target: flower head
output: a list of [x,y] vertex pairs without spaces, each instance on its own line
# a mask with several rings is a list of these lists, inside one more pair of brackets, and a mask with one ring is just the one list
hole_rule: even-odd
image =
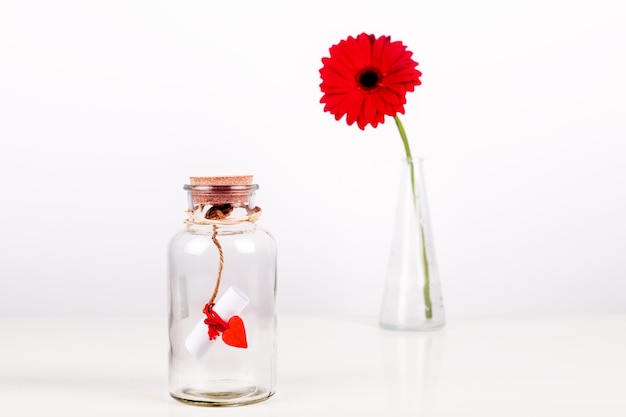
[[368,123],[375,128],[379,123],[383,123],[385,115],[394,117],[399,113],[404,114],[404,106],[407,92],[414,91],[414,87],[421,84],[420,78],[421,72],[416,69],[417,63],[412,58],[412,53],[399,41],[392,41],[389,36],[377,37],[363,33],[355,38],[351,36],[330,48],[330,57],[322,58],[323,66],[320,71],[322,82],[320,86],[323,95],[319,103],[325,103],[324,110],[334,115],[336,120],[340,120],[345,114],[348,125],[355,123],[363,130]]

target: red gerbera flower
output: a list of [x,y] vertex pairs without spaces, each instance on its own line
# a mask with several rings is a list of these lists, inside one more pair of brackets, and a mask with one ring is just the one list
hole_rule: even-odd
[[334,114],[337,121],[345,115],[348,126],[356,122],[362,131],[368,123],[375,127],[384,121],[384,116],[395,116],[399,113],[404,114],[404,106],[407,92],[414,91],[414,87],[421,84],[420,78],[421,72],[416,69],[417,63],[412,58],[412,53],[399,41],[392,42],[389,36],[377,37],[363,33],[355,38],[351,36],[330,48],[330,56],[322,59],[323,66],[320,70],[322,81],[320,88],[324,94],[319,103],[325,103],[324,110]]

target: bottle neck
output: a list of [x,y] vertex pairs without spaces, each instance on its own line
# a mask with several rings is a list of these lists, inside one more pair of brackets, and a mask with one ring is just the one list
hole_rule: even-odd
[[241,225],[249,225],[253,223],[260,217],[262,212],[261,208],[255,205],[255,191],[259,188],[255,183],[246,185],[185,185],[184,189],[188,191],[188,204],[186,224],[195,229],[205,230],[209,225],[211,229],[220,228],[231,228]]
[[220,226],[233,225],[244,223],[254,222],[261,216],[262,212],[261,208],[257,206],[251,207],[247,204],[241,205],[222,204],[218,205],[197,205],[193,210],[187,210],[188,219],[184,222],[188,224],[205,225],[216,225]]

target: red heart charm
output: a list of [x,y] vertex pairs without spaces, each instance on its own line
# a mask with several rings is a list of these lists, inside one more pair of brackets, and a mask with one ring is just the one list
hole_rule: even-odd
[[242,320],[239,316],[232,316],[228,322],[228,328],[223,332],[222,336],[222,340],[227,344],[234,347],[244,348],[248,348],[246,334],[244,324]]

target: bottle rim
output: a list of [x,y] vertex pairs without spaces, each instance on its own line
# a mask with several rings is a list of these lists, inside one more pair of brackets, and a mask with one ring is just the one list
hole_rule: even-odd
[[259,184],[233,185],[200,185],[184,184],[183,189],[188,191],[201,192],[221,193],[244,192],[250,192],[255,191],[259,189]]

